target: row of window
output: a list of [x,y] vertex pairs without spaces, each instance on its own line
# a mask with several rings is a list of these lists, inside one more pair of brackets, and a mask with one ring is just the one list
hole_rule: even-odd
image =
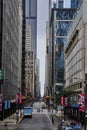
[[[70,8],[76,8],[80,6],[81,0],[70,0],[68,1],[70,5],[69,4],[68,8],[72,7]],[[68,0],[58,0],[58,8],[64,8],[64,1],[67,3],[66,1]]]
[[75,13],[75,9],[71,10],[72,9],[61,10],[63,9],[59,10],[55,12],[56,14],[56,20],[72,20],[73,18],[73,14]]
[[[68,56],[66,60],[66,65],[68,65],[73,58],[75,58],[77,59],[76,56],[77,55],[79,55],[77,57],[80,58],[78,57],[82,58],[82,49],[81,51],[82,47],[82,41],[80,41],[82,40],[78,41],[76,45],[75,45],[73,49]],[[74,65],[77,61],[74,59],[75,60],[74,63],[75,61]],[[77,53],[77,54],[76,54],[76,53]]]
[[[76,82],[76,81],[75,77],[79,79],[82,79],[84,75],[83,76],[83,71],[79,71],[79,72],[74,74],[73,76],[70,77],[70,75],[67,80],[66,78],[66,86],[69,86],[70,84]],[[72,81],[71,83],[71,78],[72,77]]]

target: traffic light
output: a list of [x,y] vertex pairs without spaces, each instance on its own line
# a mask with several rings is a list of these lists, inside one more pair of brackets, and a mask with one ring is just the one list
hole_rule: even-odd
[[2,69],[0,69],[0,84],[2,84],[4,79],[4,70]]

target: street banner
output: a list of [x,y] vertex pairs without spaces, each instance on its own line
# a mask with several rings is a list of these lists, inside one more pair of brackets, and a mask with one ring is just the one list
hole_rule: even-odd
[[68,100],[66,96],[64,99],[64,106],[68,106]]
[[22,95],[23,94],[20,93],[16,94],[16,96],[15,100],[16,104],[22,104]]
[[61,97],[61,105],[64,106],[68,106],[68,102],[67,97]]
[[15,103],[18,104],[19,104],[19,96],[20,95],[16,94]]
[[79,103],[78,101],[79,105],[79,111],[85,112],[83,111],[86,110],[87,110],[87,94],[79,94]]
[[22,104],[22,94],[20,92],[19,99],[19,104]]
[[64,97],[61,97],[61,105],[64,106]]

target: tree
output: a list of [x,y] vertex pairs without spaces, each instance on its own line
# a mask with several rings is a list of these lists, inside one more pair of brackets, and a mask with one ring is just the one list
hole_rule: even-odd
[[58,93],[60,94],[56,94],[56,104],[59,105],[61,100],[61,98],[62,96],[67,97],[68,97],[74,93],[73,91],[66,91],[64,90],[60,92]]

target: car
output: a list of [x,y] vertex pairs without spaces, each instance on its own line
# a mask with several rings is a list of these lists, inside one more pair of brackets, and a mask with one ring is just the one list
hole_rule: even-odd
[[70,126],[67,126],[63,129],[66,130],[72,130],[74,129]]
[[63,123],[58,124],[58,130],[73,130],[73,129],[69,124],[68,126],[65,122],[61,122]]
[[63,121],[63,123],[58,124],[58,130],[65,130],[66,125]]
[[42,105],[42,109],[46,109],[47,108],[46,105]]
[[23,109],[24,117],[31,117],[32,119],[32,111],[33,111],[32,107],[28,106],[25,106]]

